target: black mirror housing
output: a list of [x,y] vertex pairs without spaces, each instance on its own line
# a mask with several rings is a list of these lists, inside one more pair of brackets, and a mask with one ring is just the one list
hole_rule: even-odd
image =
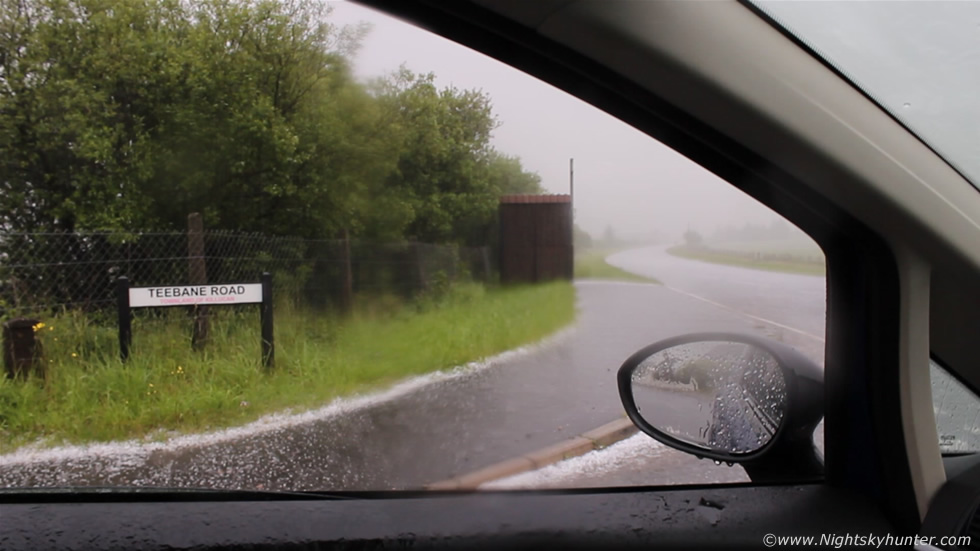
[[[753,481],[810,478],[822,476],[823,466],[812,442],[814,430],[823,416],[823,368],[785,344],[766,338],[741,333],[695,333],[666,339],[643,348],[628,358],[619,370],[617,376],[620,397],[630,419],[639,429],[664,444],[699,457],[727,463],[741,463]],[[771,365],[777,366],[782,379],[773,399],[780,403],[772,405],[774,429],[763,431],[757,447],[718,447],[688,436],[666,424],[664,419],[646,419],[637,404],[635,386],[639,368],[649,370],[649,360],[659,354],[667,356],[671,350],[684,350],[684,346],[718,345],[744,345],[740,349],[753,350]],[[697,383],[690,383],[687,388],[699,391]],[[724,346],[714,346],[716,356]],[[662,391],[661,396],[665,398],[671,394]],[[683,379],[691,380],[690,372]]]

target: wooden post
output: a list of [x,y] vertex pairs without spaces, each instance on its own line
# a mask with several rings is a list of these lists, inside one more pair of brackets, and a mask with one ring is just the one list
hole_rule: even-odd
[[454,244],[449,246],[450,256],[450,268],[449,280],[452,282],[456,282],[458,267],[461,261],[460,248],[458,245]]
[[[188,280],[191,285],[206,285],[207,279],[203,225],[203,220],[200,213],[193,213],[188,216]],[[194,350],[202,350],[206,344],[209,336],[209,313],[207,305],[196,305],[194,309],[195,319],[192,340],[192,346]]]
[[26,379],[31,374],[44,378],[45,374],[43,362],[41,362],[41,343],[36,337],[35,327],[39,324],[41,320],[20,318],[4,322],[3,327],[3,341],[5,370],[8,378],[21,378]]
[[340,264],[341,275],[340,280],[340,308],[343,314],[348,315],[353,311],[353,300],[351,254],[349,233],[347,229],[341,231]]
[[483,270],[484,274],[484,283],[490,283],[491,277],[490,256],[489,247],[485,245],[482,249]]
[[428,283],[423,263],[421,248],[422,244],[418,242],[415,242],[413,247],[414,257],[414,262],[416,266],[419,285],[419,290],[423,291],[428,289]]

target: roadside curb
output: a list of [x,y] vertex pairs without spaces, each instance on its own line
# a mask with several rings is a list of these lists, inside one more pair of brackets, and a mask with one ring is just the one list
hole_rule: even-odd
[[629,419],[621,418],[577,436],[519,457],[499,462],[475,471],[426,485],[426,490],[475,490],[482,484],[492,481],[541,468],[569,458],[580,456],[592,451],[601,449],[635,434],[638,430]]

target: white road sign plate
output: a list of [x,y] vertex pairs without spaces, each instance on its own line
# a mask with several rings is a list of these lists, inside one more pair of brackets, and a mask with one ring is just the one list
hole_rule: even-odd
[[129,288],[130,308],[197,305],[204,304],[224,305],[258,303],[262,303],[262,284],[226,284],[222,285],[214,284],[187,286],[166,286],[135,288]]

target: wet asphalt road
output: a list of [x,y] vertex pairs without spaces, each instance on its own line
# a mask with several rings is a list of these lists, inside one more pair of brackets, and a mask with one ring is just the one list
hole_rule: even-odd
[[[668,287],[702,303],[717,303],[716,311],[741,312],[749,315],[756,329],[763,329],[769,336],[793,346],[822,366],[825,310],[825,279],[821,277],[776,273],[694,261],[667,255],[665,247],[652,247],[621,252],[609,257],[607,261],[628,271],[657,278]],[[740,466],[717,465],[669,448],[641,433],[612,446],[538,470],[483,484],[484,489],[531,489],[579,487],[649,486],[733,482],[748,482],[749,478]],[[822,422],[815,431],[814,440],[821,453],[823,448]],[[771,321],[778,325],[759,322],[759,318]]]
[[[698,331],[746,331],[786,340],[799,336],[656,284],[577,281],[579,319],[571,334],[541,348],[478,371],[437,381],[410,392],[339,415],[210,443],[176,447],[135,445],[129,453],[96,455],[73,453],[39,462],[0,461],[0,486],[138,486],[316,490],[412,489],[545,447],[596,427],[622,415],[614,375],[623,360],[640,347],[669,336]],[[678,276],[673,271],[670,275],[654,274],[666,282]]]
[[671,288],[694,294],[742,312],[770,320],[821,339],[825,332],[825,305],[826,299],[825,278],[820,276],[780,273],[690,260],[666,254],[666,245],[619,252],[607,258],[607,262],[628,271],[656,278]]

